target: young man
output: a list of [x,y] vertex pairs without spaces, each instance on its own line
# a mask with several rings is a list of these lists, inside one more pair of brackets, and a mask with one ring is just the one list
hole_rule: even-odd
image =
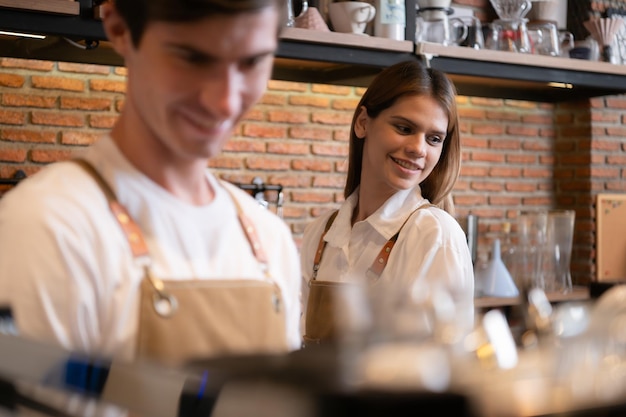
[[242,115],[263,95],[270,76],[285,8],[284,0],[117,0],[107,4],[102,21],[109,41],[124,60],[128,71],[126,101],[114,128],[82,156],[85,165],[70,161],[50,165],[5,195],[0,204],[0,298],[10,304],[20,336],[55,342],[69,350],[125,359],[148,357],[156,360],[183,361],[193,357],[245,353],[285,352],[300,347],[300,276],[297,249],[285,224],[238,188],[221,181],[207,171],[207,160],[218,155]]

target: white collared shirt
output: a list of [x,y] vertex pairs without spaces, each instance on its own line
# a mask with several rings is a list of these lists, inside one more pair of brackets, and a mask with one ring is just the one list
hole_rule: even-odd
[[[474,294],[474,281],[473,266],[465,234],[457,221],[450,214],[436,207],[430,206],[416,211],[403,228],[388,260],[388,264],[374,285],[375,292],[386,291],[391,297],[393,292],[400,303],[424,302],[433,288],[442,288],[448,292],[460,310],[458,314],[470,329],[473,324],[474,312],[473,300]],[[354,282],[363,280],[382,247],[400,228],[409,215],[419,207],[430,203],[420,195],[420,188],[398,192],[387,201],[378,210],[366,219],[351,226],[351,218],[358,199],[358,189],[340,206],[336,219],[323,239],[327,242],[316,279],[329,281]],[[305,230],[301,251],[301,260],[303,280],[303,311],[306,311],[306,302],[308,295],[308,282],[312,279],[314,259],[320,238],[332,211],[311,222]]]

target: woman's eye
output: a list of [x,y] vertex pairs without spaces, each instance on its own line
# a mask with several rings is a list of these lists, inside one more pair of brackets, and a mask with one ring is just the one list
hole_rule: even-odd
[[443,143],[444,139],[443,137],[437,135],[433,136],[429,136],[427,141],[433,144],[439,144]]
[[410,134],[412,131],[410,127],[402,125],[396,125],[395,127],[398,132],[402,134]]

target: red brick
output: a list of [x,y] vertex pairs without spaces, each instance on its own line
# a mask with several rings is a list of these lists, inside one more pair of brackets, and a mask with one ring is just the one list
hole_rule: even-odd
[[2,95],[2,105],[9,107],[25,107],[48,108],[52,108],[56,106],[57,97],[49,96],[30,95],[20,94],[12,94],[6,93]]
[[98,128],[111,129],[114,125],[118,118],[118,116],[100,115],[95,115],[93,114],[89,116],[89,126],[94,128]]
[[303,96],[297,95],[299,96],[290,96],[288,101],[290,105],[297,106],[302,106],[318,108],[329,108],[330,99],[326,97],[313,96],[307,95],[308,96],[301,95]]
[[360,99],[356,98],[357,99],[337,99],[333,100],[331,108],[337,110],[347,110],[353,113],[354,113],[358,105]]
[[293,202],[298,203],[330,203],[334,201],[333,194],[326,192],[316,192],[296,191],[291,192],[291,198]]
[[273,105],[284,106],[287,102],[287,96],[283,94],[277,94],[266,92],[261,98],[258,103],[260,105]]
[[107,79],[93,79],[89,81],[89,88],[93,91],[104,92],[125,93],[126,89],[126,85],[125,81],[118,81]]
[[0,67],[7,68],[13,68],[30,70],[35,71],[50,71],[54,69],[54,63],[49,61],[37,60],[33,60],[13,58],[0,58]]
[[267,152],[270,154],[295,155],[305,155],[309,154],[310,146],[306,144],[299,143],[279,142],[273,142],[267,144]]
[[269,80],[268,85],[268,90],[286,91],[303,92],[308,91],[308,84],[304,83],[295,82],[278,80]]
[[287,138],[287,131],[285,127],[266,124],[249,123],[245,123],[242,127],[242,135],[247,137],[268,138]]
[[33,162],[40,163],[50,163],[54,162],[67,160],[72,158],[73,154],[71,150],[39,149],[35,149],[30,152],[30,158]]
[[348,157],[348,146],[344,145],[321,145],[314,144],[311,148],[311,153],[314,155],[331,156]]
[[325,141],[332,140],[332,130],[327,129],[323,128],[310,127],[289,127],[289,137],[296,139],[303,139],[321,141]]
[[5,162],[25,162],[27,155],[27,151],[24,149],[8,148],[0,148],[0,161]]
[[292,169],[298,171],[328,172],[331,172],[332,168],[332,162],[323,160],[315,159],[297,159],[292,161],[291,166]]
[[346,86],[333,85],[321,84],[312,84],[311,89],[312,93],[317,93],[335,95],[348,95],[353,91],[352,87]]
[[51,76],[31,76],[31,83],[34,88],[52,90],[59,90],[81,92],[85,90],[85,84],[82,80],[71,78]]
[[472,161],[489,162],[494,162],[499,163],[503,162],[505,157],[503,154],[491,152],[472,152],[472,158],[471,156]]
[[98,111],[111,110],[112,100],[108,98],[99,98],[77,97],[61,97],[60,102],[60,108],[70,110],[85,110]]
[[91,64],[72,63],[64,62],[60,62],[57,64],[59,71],[64,72],[78,73],[89,74],[108,75],[110,73],[111,67],[107,66]]
[[243,152],[262,153],[266,151],[266,146],[264,142],[259,140],[250,140],[230,139],[224,146],[223,150],[233,152]]
[[211,158],[208,162],[208,167],[212,168],[231,169],[243,169],[244,165],[240,157],[235,157],[224,155],[217,156],[219,157]]
[[275,111],[270,111],[267,113],[269,121],[273,123],[286,123],[303,124],[309,121],[309,112],[297,112],[289,110],[277,110]]
[[37,131],[25,129],[2,129],[0,132],[0,139],[8,141],[24,142],[35,143],[55,143],[57,135],[56,132],[46,131]]
[[246,158],[245,163],[246,168],[255,170],[256,169],[266,171],[284,171],[289,169],[289,161],[284,159],[277,158],[257,157],[249,157],[251,158]]
[[311,122],[316,123],[331,125],[349,125],[351,122],[352,114],[348,113],[344,113],[334,112],[330,113],[326,112],[321,112],[315,113],[311,116]]
[[13,74],[0,74],[0,87],[5,87],[20,88],[24,86],[25,82],[25,77],[19,75]]
[[66,132],[62,132],[61,137],[61,143],[65,145],[89,145],[94,143],[102,134],[97,134],[84,132],[72,131],[68,131]]
[[84,126],[84,117],[81,115],[66,113],[34,112],[31,115],[31,122],[36,125],[60,126],[69,127],[80,127]]
[[0,124],[17,125],[23,125],[26,120],[26,114],[22,112],[5,110],[0,109]]
[[346,179],[344,175],[337,176],[335,175],[333,176],[315,176],[313,179],[313,187],[318,188],[334,188],[343,189],[345,185]]

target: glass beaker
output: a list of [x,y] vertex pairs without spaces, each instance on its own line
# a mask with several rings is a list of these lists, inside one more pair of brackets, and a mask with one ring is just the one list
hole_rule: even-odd
[[548,212],[547,225],[547,251],[545,275],[545,286],[546,291],[562,292],[562,293],[572,291],[572,282],[570,270],[570,265],[572,249],[575,218],[575,211],[571,210],[551,210]]

